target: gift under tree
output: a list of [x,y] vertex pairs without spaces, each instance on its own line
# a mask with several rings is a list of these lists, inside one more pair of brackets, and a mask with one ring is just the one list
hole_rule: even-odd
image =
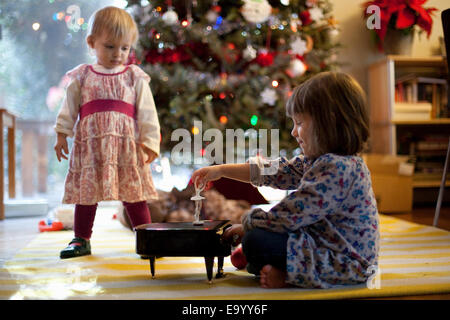
[[196,135],[199,131],[194,126],[194,120],[202,121],[203,130],[216,127],[223,132],[228,128],[237,129],[279,129],[280,148],[291,151],[296,148],[285,135],[289,135],[291,123],[285,116],[285,103],[294,87],[318,72],[333,70],[337,67],[336,55],[339,45],[334,39],[339,29],[333,17],[330,2],[323,0],[283,0],[279,1],[255,0],[198,1],[194,0],[156,0],[152,1],[130,0],[128,6],[139,26],[140,38],[136,53],[136,62],[153,78],[150,83],[159,115],[162,133],[162,150],[170,150],[178,141],[171,141],[171,132],[178,128],[186,128]]

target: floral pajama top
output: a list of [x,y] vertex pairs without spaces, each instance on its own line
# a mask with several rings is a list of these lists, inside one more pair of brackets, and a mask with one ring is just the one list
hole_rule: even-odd
[[[356,156],[341,156],[333,154],[324,154],[312,162],[302,155],[289,160],[282,158],[268,161],[255,158],[250,158],[251,183],[256,186],[266,186],[293,191],[267,212],[258,207],[242,217],[242,222],[245,230],[260,228],[279,233],[288,233],[287,250],[287,275],[286,282],[300,287],[315,288],[329,288],[337,285],[362,283],[366,281],[371,274],[367,271],[377,265],[379,245],[379,222],[376,202],[371,184],[370,172],[361,158]],[[272,174],[261,174],[269,165],[273,170]]]

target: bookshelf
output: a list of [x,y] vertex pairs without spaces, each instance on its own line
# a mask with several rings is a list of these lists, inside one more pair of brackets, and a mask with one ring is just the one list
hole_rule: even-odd
[[[449,107],[446,100],[436,104],[435,84],[433,88],[433,96],[421,96],[417,100],[417,81],[412,96],[415,100],[411,101],[411,91],[406,95],[400,95],[398,85],[403,79],[414,78],[429,80],[439,83],[439,99],[445,94],[446,99],[447,83],[442,84],[447,77],[448,69],[445,58],[439,57],[417,57],[389,55],[370,65],[368,74],[371,136],[370,148],[372,153],[399,155],[409,155],[416,165],[413,184],[415,188],[430,188],[439,187],[442,175],[439,166],[443,169],[450,131]],[[420,111],[410,110],[405,115],[402,110],[409,108],[407,104],[411,102],[411,109],[418,106],[417,102],[421,103]],[[450,178],[445,185],[450,187]]]
[[440,118],[440,119],[420,120],[393,120],[392,123],[394,125],[429,125],[450,124],[450,118]]

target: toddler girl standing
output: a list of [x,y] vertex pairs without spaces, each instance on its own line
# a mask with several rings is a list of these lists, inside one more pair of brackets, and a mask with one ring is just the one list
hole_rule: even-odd
[[89,22],[87,44],[95,53],[98,63],[91,65],[83,64],[66,73],[72,79],[67,88],[66,95],[56,121],[57,140],[54,148],[59,162],[62,158],[67,159],[68,147],[66,136],[75,137],[70,156],[69,171],[66,177],[63,203],[75,204],[74,231],[75,237],[60,254],[60,258],[68,258],[91,254],[90,241],[98,201],[122,200],[133,226],[152,222],[146,201],[158,198],[148,165],[159,155],[160,127],[152,94],[148,83],[151,78],[136,65],[126,65],[130,50],[137,40],[138,34],[135,22],[125,10],[114,7],[106,7],[93,14]]
[[[268,211],[257,208],[242,216],[242,224],[234,225],[225,231],[224,239],[236,238],[235,246],[242,240],[242,249],[248,263],[246,270],[260,276],[261,287],[274,288],[289,285],[310,288],[327,288],[337,285],[362,283],[367,281],[377,263],[379,243],[378,214],[369,171],[362,159],[357,154],[361,152],[369,134],[367,108],[364,93],[355,80],[346,74],[329,72],[316,75],[295,89],[286,106],[288,116],[292,118],[294,124],[291,134],[297,141],[303,153],[289,161],[283,158],[267,161],[253,157],[247,164],[226,164],[203,168],[194,172],[192,180],[202,183],[224,177],[250,182],[257,186],[266,186],[293,191]],[[274,173],[267,176],[268,168],[275,168]]]

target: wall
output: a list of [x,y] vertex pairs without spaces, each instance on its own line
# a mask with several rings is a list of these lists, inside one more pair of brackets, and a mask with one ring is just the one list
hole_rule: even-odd
[[[340,26],[341,31],[336,39],[344,46],[341,50],[339,56],[338,61],[345,64],[341,70],[354,76],[366,91],[368,86],[367,71],[367,67],[372,63],[382,58],[384,55],[378,52],[371,37],[371,31],[367,29],[365,20],[362,18],[363,10],[361,5],[366,0],[331,0],[334,15]],[[434,7],[438,9],[434,14],[432,31],[429,40],[424,32],[420,37],[416,31],[413,45],[412,56],[428,56],[440,54],[439,43],[439,36],[443,36],[441,17],[441,12],[450,7],[449,0],[430,0],[425,3],[425,7]]]

